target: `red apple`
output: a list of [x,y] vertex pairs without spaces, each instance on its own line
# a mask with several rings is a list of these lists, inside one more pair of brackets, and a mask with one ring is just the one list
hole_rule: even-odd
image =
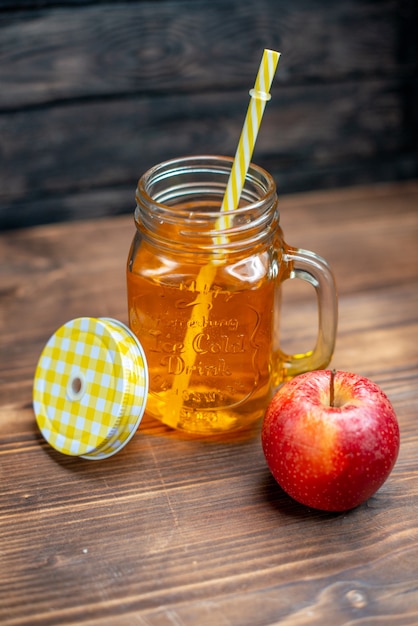
[[320,370],[302,374],[287,382],[277,391],[267,408],[262,427],[262,446],[267,463],[274,477],[285,492],[304,505],[326,511],[344,511],[355,507],[373,495],[387,479],[396,461],[400,443],[399,427],[394,410],[389,400],[380,387],[370,380],[355,374],[339,371]]

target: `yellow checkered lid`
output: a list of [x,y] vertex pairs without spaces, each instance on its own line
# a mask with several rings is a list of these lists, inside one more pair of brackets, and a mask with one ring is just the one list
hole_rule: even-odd
[[35,373],[33,389],[33,405],[38,425],[45,439],[57,450],[67,455],[80,456],[87,459],[101,459],[113,455],[126,445],[134,434],[143,416],[148,390],[148,371],[146,359],[142,346],[128,327],[116,320],[108,318],[92,318],[85,317],[72,320],[62,326],[50,337],[41,354]]

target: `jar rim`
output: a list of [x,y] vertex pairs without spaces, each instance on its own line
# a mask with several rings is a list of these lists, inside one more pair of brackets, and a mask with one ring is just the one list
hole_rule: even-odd
[[[179,191],[188,184],[180,182],[180,177],[185,178],[191,174],[195,175],[210,174],[224,177],[225,183],[211,184],[211,191],[222,199],[224,195],[234,159],[228,156],[218,155],[195,155],[170,159],[150,167],[138,180],[136,200],[163,212],[165,216],[170,215],[175,219],[190,213],[190,209],[170,203],[170,197],[177,197]],[[277,191],[275,181],[263,167],[251,162],[245,179],[241,197],[242,203],[237,207],[221,213],[226,217],[246,213],[264,207],[275,199]],[[211,221],[218,219],[221,212],[221,201],[211,210],[199,210],[193,209],[193,220]],[[188,183],[190,189],[189,194],[195,194],[205,183]],[[171,179],[178,182],[171,189],[167,189],[167,182]],[[155,190],[159,183],[164,183],[164,190],[159,192]]]

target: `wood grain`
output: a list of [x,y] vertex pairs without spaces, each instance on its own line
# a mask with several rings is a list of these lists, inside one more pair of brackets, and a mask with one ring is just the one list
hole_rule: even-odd
[[[418,354],[416,343],[418,328],[418,182],[297,195],[281,199],[281,219],[288,243],[313,249],[330,260],[339,288],[340,324],[333,366],[370,376],[384,389],[395,407],[401,427],[401,451],[396,465],[386,484],[368,501],[350,513],[330,514],[307,509],[291,500],[275,484],[266,467],[259,441],[259,423],[251,430],[223,439],[188,439],[145,417],[136,436],[122,452],[106,461],[95,462],[66,457],[50,449],[37,430],[31,406],[31,386],[36,361],[46,340],[59,325],[77,315],[110,316],[126,321],[124,265],[133,231],[133,219],[127,216],[17,230],[0,234],[0,471],[2,482],[0,505],[0,622],[8,626],[75,624],[86,626],[146,626],[231,624],[235,626],[381,624],[412,626],[418,622],[418,476],[417,464]],[[309,342],[308,317],[316,315],[311,292],[288,289],[283,333],[296,342]]]
[[198,2],[191,0],[108,2],[83,1],[65,2],[19,0],[0,4],[0,229],[130,212],[135,181],[149,166],[173,156],[201,153],[234,154],[258,64],[264,47],[279,49],[282,55],[254,159],[275,175],[283,193],[362,183],[416,178],[418,170],[417,41],[414,29],[418,9],[415,0],[382,0],[378,5],[368,0],[345,0],[335,3],[324,0],[262,0],[255,6],[252,0]]
[[[234,154],[248,102],[246,93],[221,93],[166,97],[156,102],[150,98],[137,97],[121,102],[89,103],[16,113],[0,119],[0,135],[9,157],[0,170],[0,182],[4,199],[0,206],[4,225],[30,225],[46,218],[50,221],[61,221],[73,217],[84,218],[106,213],[110,203],[116,213],[126,212],[133,205],[136,182],[140,175],[158,161],[189,154]],[[399,114],[401,106],[394,86],[371,81],[355,98],[351,98],[355,83],[326,87],[288,88],[276,99],[271,102],[257,141],[257,162],[272,171],[283,194],[292,189],[298,180],[300,188],[307,169],[326,172],[330,180],[349,162],[365,163],[362,177],[367,180],[371,164],[382,171],[406,149],[402,118]],[[325,102],[332,102],[332,114]],[[130,195],[125,191],[130,180]],[[121,186],[123,190],[118,197],[116,192]],[[74,198],[68,198],[69,187]],[[403,165],[408,171],[408,158]]]
[[312,2],[280,2],[262,0],[255,11],[253,3],[247,0],[225,2],[217,0],[206,3],[183,0],[183,2],[133,2],[125,4],[122,10],[118,3],[92,4],[76,9],[67,7],[21,12],[12,20],[9,12],[0,23],[3,45],[0,57],[0,83],[8,86],[0,91],[0,110],[78,98],[146,93],[176,94],[188,91],[247,90],[252,86],[261,56],[261,46],[284,50],[277,81],[279,85],[317,80],[324,82],[397,75],[400,60],[397,55],[399,21],[408,16],[399,13],[399,1],[382,0],[378,8],[371,3],[346,1],[332,3],[316,0]]

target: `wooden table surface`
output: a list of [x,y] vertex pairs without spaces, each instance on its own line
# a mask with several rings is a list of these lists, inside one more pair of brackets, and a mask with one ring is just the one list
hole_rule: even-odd
[[[119,454],[104,461],[89,461],[60,455],[46,444],[37,429],[31,403],[32,378],[39,354],[51,334],[62,324],[77,316],[111,316],[127,322],[124,265],[134,228],[131,216],[10,231],[0,234],[0,464],[1,486],[0,531],[0,623],[9,625],[62,624],[135,626],[222,626],[378,624],[401,625],[418,624],[418,182],[411,182],[282,197],[281,218],[287,242],[313,250],[330,260],[339,289],[339,333],[332,365],[370,377],[384,389],[399,416],[402,449],[390,478],[371,499],[351,512],[331,514],[308,509],[292,501],[274,482],[266,466],[260,444],[260,425],[231,438],[192,441],[145,417],[136,436]],[[315,324],[314,295],[292,283],[285,288],[284,331],[289,346],[309,347]]]

